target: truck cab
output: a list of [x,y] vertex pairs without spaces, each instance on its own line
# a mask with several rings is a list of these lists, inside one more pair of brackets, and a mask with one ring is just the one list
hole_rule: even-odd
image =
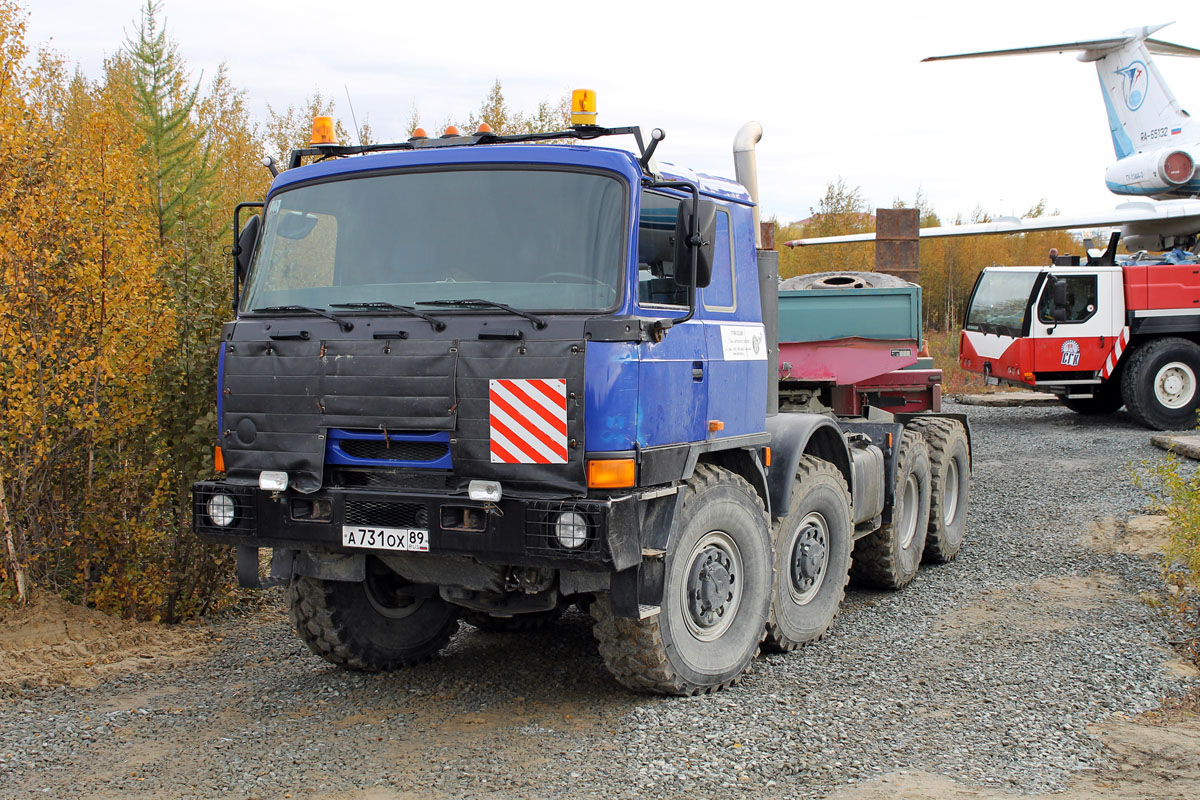
[[961,361],[963,368],[983,374],[991,383],[1009,383],[1055,391],[1066,396],[1090,394],[1088,387],[1099,385],[1101,369],[1124,325],[1125,312],[1121,267],[991,267],[980,274],[968,305],[961,340]]
[[[1082,414],[1112,413],[1124,405],[1138,422],[1158,430],[1194,428],[1200,403],[1200,286],[1195,265],[1161,263],[1073,264],[1039,267],[993,267],[981,271],[967,308],[960,343],[960,363],[964,369],[982,374],[987,382],[1039,388],[1057,394],[1066,406]],[[1115,251],[1115,237],[1109,255]]]

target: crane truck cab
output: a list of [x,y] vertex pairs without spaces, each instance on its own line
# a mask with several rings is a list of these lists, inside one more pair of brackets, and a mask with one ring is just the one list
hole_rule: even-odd
[[[194,529],[207,541],[237,545],[239,577],[245,585],[287,584],[290,617],[301,638],[323,659],[350,669],[388,670],[422,661],[443,648],[464,617],[477,627],[510,630],[551,623],[571,602],[590,608],[605,664],[626,687],[672,694],[714,691],[740,678],[764,643],[784,651],[825,634],[842,600],[856,540],[864,555],[855,565],[863,579],[898,587],[912,580],[923,554],[946,561],[957,553],[965,523],[970,451],[965,426],[950,417],[837,419],[832,413],[776,413],[776,253],[758,249],[755,204],[744,184],[654,162],[661,131],[644,147],[637,128],[599,128],[587,117],[565,132],[508,136],[483,131],[363,147],[340,147],[317,136],[274,181],[258,215],[242,226],[235,210],[235,320],[224,326],[219,353],[218,441],[224,476],[194,485]],[[634,134],[641,154],[594,145],[593,139]],[[258,553],[273,550],[271,575],[260,578]]]
[[1107,414],[1124,406],[1139,423],[1158,430],[1195,428],[1200,400],[1197,380],[1200,373],[1200,279],[1196,265],[1128,263],[1092,266],[1069,264],[1040,267],[990,267],[980,273],[968,303],[960,339],[960,362],[963,369],[983,375],[986,382],[1042,389],[1058,395],[1066,406],[1081,414]]

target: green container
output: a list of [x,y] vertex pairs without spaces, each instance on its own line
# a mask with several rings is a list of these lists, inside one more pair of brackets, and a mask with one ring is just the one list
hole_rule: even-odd
[[903,340],[920,342],[921,324],[920,286],[892,288],[867,288],[813,289],[779,292],[779,342],[819,342],[854,337],[883,340]]

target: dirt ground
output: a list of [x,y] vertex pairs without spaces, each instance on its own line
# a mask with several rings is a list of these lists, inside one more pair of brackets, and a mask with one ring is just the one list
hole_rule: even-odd
[[[207,626],[169,626],[123,621],[43,595],[29,607],[0,613],[0,696],[16,696],[22,687],[64,686],[93,687],[118,671],[162,668],[219,647],[219,641]],[[1091,731],[1104,743],[1113,763],[1102,771],[1080,773],[1065,792],[1044,796],[1076,800],[1085,798],[1171,800],[1200,797],[1200,693],[1170,707],[1133,718],[1118,715]],[[1099,610],[1119,592],[1112,577],[1096,572],[1091,575],[1048,578],[1019,589],[990,592],[938,619],[938,630],[950,636],[1018,637],[1061,624],[1053,609]],[[1007,792],[958,783],[946,776],[903,770],[833,794],[837,800],[895,800],[899,798],[933,798],[993,800],[1014,797]],[[1102,551],[1149,554],[1160,550],[1164,541],[1163,518],[1140,517],[1124,522],[1102,519],[1081,535],[1081,543]],[[1197,668],[1164,651],[1164,664],[1181,677],[1197,677]],[[485,726],[503,722],[481,716],[456,720],[465,726]],[[351,718],[331,723],[342,727],[365,721]]]
[[144,670],[194,656],[207,646],[203,630],[197,627],[161,625],[126,621],[43,594],[35,598],[31,606],[0,611],[0,696],[24,687],[43,687],[61,685],[80,687],[96,687],[107,675],[126,670]]

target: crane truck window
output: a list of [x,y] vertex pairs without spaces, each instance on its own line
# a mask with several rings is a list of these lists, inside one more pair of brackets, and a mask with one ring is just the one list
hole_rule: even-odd
[[325,307],[376,302],[408,306],[423,301],[450,301],[479,298],[530,310],[605,311],[617,307],[621,292],[629,200],[627,187],[616,178],[596,173],[548,169],[488,168],[371,174],[296,186],[277,193],[268,203],[261,238],[248,279],[242,310],[284,305]]
[[1066,286],[1065,323],[1079,323],[1091,318],[1095,314],[1098,301],[1098,283],[1096,275],[1081,275],[1059,276],[1051,275],[1046,279],[1038,306],[1038,319],[1043,323],[1054,324],[1054,286],[1056,282],[1064,282]]

